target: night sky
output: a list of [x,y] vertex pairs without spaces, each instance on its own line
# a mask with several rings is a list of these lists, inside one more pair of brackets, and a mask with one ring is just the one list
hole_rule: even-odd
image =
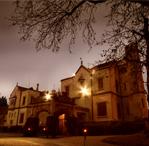
[[[13,7],[11,1],[0,1],[0,96],[4,96],[9,97],[10,94],[15,86],[17,82],[20,86],[36,88],[36,84],[39,83],[39,90],[49,90],[56,89],[60,88],[60,80],[64,78],[72,76],[77,70],[80,65],[80,57],[82,58],[85,66],[90,68],[100,57],[100,50],[105,48],[102,46],[94,47],[91,51],[86,44],[81,41],[81,38],[77,40],[76,44],[73,47],[72,54],[69,53],[68,48],[67,41],[61,46],[61,50],[57,53],[53,53],[49,50],[43,49],[37,52],[34,44],[32,40],[30,41],[22,42],[19,40],[19,36],[17,32],[18,29],[15,27],[11,27],[7,19],[6,18],[10,16],[13,11]],[[97,10],[97,21],[95,26],[98,36],[96,37],[100,38],[105,28],[105,21],[104,19],[105,7],[101,6],[99,10]]]

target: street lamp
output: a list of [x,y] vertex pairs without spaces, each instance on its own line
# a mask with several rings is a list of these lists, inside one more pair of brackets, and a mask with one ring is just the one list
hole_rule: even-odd
[[93,106],[93,75],[95,74],[95,70],[92,70],[90,74],[90,89],[86,87],[88,86],[86,86],[80,87],[80,92],[82,95],[83,96],[89,96],[90,94],[91,102],[91,119],[94,120]]
[[90,83],[91,93],[91,97],[90,95],[91,99],[91,112],[92,120],[94,120],[94,116],[93,107],[93,75],[95,74],[95,70],[93,69],[90,74]]

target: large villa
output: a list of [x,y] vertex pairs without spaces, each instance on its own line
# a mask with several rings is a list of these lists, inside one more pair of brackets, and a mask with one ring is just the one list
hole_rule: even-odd
[[[64,130],[65,125],[65,120],[66,116],[73,116],[85,122],[90,121],[98,122],[103,121],[115,121],[126,120],[131,121],[139,119],[145,119],[148,115],[146,93],[144,87],[142,74],[139,70],[141,69],[140,65],[133,62],[129,62],[127,58],[132,58],[137,59],[139,58],[136,47],[137,46],[131,45],[126,49],[125,57],[119,61],[113,61],[97,65],[91,68],[88,68],[83,65],[83,61],[75,74],[75,75],[61,80],[61,92],[57,92],[54,90],[50,92],[42,91],[39,90],[39,83],[35,89],[31,87],[31,88],[22,87],[17,84],[14,89],[10,95],[9,100],[9,106],[5,126],[9,127],[16,126],[24,126],[26,122],[29,117],[39,117],[39,125],[43,125],[47,122],[47,117],[53,115],[57,115],[59,119],[59,124],[62,130]],[[129,49],[133,49],[133,55],[129,53]]]

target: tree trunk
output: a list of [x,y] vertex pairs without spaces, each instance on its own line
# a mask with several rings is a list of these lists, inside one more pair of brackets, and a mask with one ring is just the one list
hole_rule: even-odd
[[[147,73],[147,96],[148,106],[149,104],[149,32],[148,27],[149,23],[149,19],[144,17],[144,36],[146,43],[147,48],[146,49],[146,60],[145,65]],[[145,127],[144,131],[146,136],[149,137],[149,114],[148,112],[148,117],[145,121]]]
[[149,104],[149,41],[148,39],[147,46],[147,57],[146,55],[147,59],[145,60],[147,60],[146,64],[147,74],[147,96],[148,106]]
[[147,99],[149,105],[149,29],[148,31],[149,19],[148,18],[144,18],[144,34],[146,42],[147,49],[146,52],[146,63],[147,77]]

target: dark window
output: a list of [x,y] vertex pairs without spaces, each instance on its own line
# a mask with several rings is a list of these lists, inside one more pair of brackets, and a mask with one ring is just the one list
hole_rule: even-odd
[[118,118],[121,119],[121,108],[120,103],[117,104],[117,108],[118,112],[117,110],[118,114]]
[[84,77],[82,76],[84,75],[81,75],[78,80],[81,85],[83,85],[85,81]]
[[145,104],[143,98],[141,98],[142,103],[142,107],[145,107]]
[[123,67],[120,67],[120,72],[122,73],[126,73],[127,72],[127,68],[125,66],[121,66]]
[[124,91],[125,89],[126,91],[127,87],[126,83],[122,84],[124,85]]
[[10,125],[14,124],[13,123],[13,120],[10,120]]
[[106,102],[99,102],[101,103],[97,103],[97,116],[106,116],[107,115],[107,111]]
[[71,87],[67,86],[65,88],[66,95],[69,96],[69,92],[70,88]]
[[11,113],[9,113],[9,118],[11,118]]
[[23,100],[22,105],[25,105],[26,98],[27,97],[23,96]]
[[86,113],[80,112],[78,112],[77,115],[78,119],[83,122],[84,120],[85,122],[87,117]]
[[14,106],[16,103],[16,97],[14,97],[10,99],[10,105]]
[[117,79],[116,82],[116,92],[119,92],[118,83]]
[[98,88],[99,90],[103,90],[103,78],[98,78]]
[[22,113],[21,112],[20,117],[19,123],[23,123],[24,119],[24,113]]
[[126,108],[126,111],[128,115],[130,115],[129,104],[128,104]]

